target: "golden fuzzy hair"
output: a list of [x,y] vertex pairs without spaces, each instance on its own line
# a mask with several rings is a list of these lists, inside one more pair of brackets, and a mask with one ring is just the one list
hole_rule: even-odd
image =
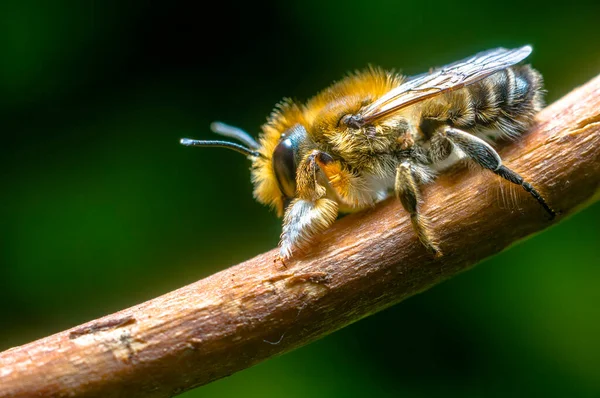
[[322,137],[334,134],[339,127],[340,118],[347,114],[356,114],[362,108],[402,83],[402,76],[377,68],[370,67],[365,70],[354,73],[328,87],[303,104],[299,104],[289,99],[285,99],[277,105],[262,127],[262,133],[259,137],[260,151],[261,156],[255,159],[251,169],[254,186],[254,197],[261,203],[269,205],[274,208],[279,216],[283,215],[284,206],[282,193],[279,187],[273,170],[272,155],[281,138],[282,134],[295,125],[300,124],[306,129],[313,142],[320,142]]

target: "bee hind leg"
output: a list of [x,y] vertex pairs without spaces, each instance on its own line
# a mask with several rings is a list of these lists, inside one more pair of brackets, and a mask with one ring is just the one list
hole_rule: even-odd
[[555,211],[549,206],[544,198],[533,186],[517,173],[502,165],[502,161],[498,153],[487,143],[481,139],[473,135],[458,129],[449,126],[444,128],[442,134],[448,138],[454,145],[464,152],[466,156],[474,161],[481,166],[490,170],[501,177],[515,184],[522,186],[546,211],[552,220],[556,215]]
[[437,257],[442,254],[436,243],[432,240],[429,226],[427,220],[418,212],[418,205],[420,198],[420,193],[414,168],[415,167],[410,161],[402,161],[396,170],[395,189],[396,196],[400,201],[405,210],[409,213],[412,225],[420,241],[430,253]]

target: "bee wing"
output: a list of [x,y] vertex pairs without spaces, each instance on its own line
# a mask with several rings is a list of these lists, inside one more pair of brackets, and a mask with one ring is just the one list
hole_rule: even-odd
[[393,89],[362,110],[357,116],[364,123],[368,123],[386,116],[403,108],[413,104],[449,91],[458,89],[481,80],[495,73],[519,62],[527,57],[533,51],[530,45],[515,49],[498,48],[478,53],[473,56],[450,64],[438,69],[412,77],[399,86]]

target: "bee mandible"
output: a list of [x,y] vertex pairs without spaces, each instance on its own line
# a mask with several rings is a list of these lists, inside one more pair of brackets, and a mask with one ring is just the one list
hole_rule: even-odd
[[261,203],[271,205],[283,220],[279,254],[284,260],[307,248],[317,235],[325,231],[341,213],[353,212],[370,207],[394,193],[408,214],[417,236],[427,250],[438,257],[442,252],[429,223],[419,212],[420,194],[419,187],[432,181],[436,175],[463,159],[471,161],[509,181],[524,188],[546,211],[553,219],[555,213],[541,194],[518,174],[502,164],[502,160],[492,145],[496,139],[516,139],[532,125],[534,116],[543,106],[542,76],[528,65],[517,65],[532,52],[531,46],[514,49],[492,49],[423,74],[407,78],[399,74],[377,68],[371,68],[351,74],[327,88],[303,104],[287,99],[278,104],[263,126],[258,142],[243,130],[220,123],[211,124],[213,132],[236,139],[244,145],[226,141],[182,139],[182,145],[226,147],[246,155],[252,163],[251,170],[255,198]]

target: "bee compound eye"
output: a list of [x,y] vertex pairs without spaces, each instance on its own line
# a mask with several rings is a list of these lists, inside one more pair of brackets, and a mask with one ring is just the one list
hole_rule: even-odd
[[280,141],[274,150],[272,159],[274,172],[281,191],[286,197],[291,198],[295,196],[296,184],[295,178],[296,172],[296,147],[293,140],[291,138],[287,138]]

